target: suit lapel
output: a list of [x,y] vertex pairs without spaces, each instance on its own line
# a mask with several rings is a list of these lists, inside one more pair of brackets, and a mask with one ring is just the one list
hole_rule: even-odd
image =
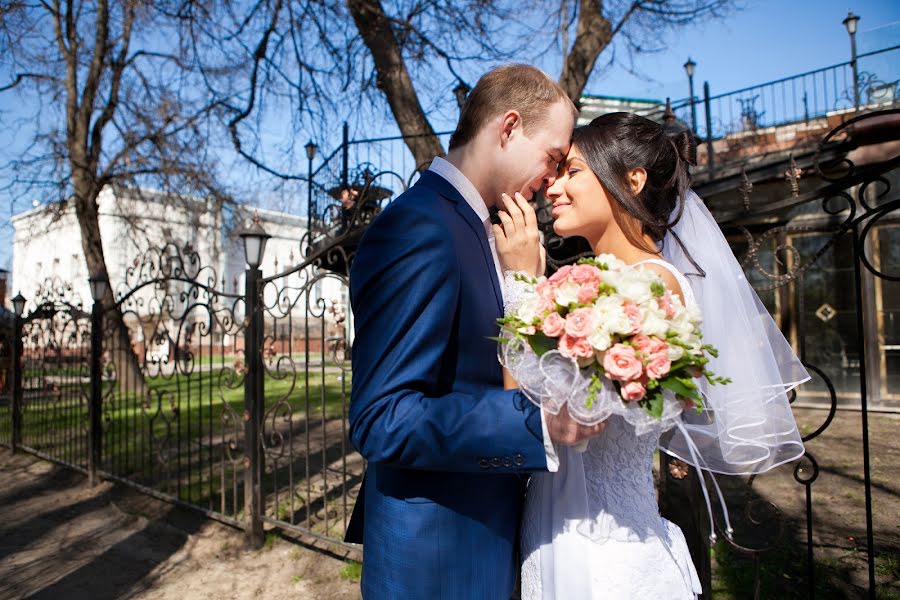
[[441,176],[429,171],[424,171],[421,176],[419,183],[427,186],[455,204],[456,210],[465,222],[473,231],[479,241],[494,292],[500,314],[503,314],[503,299],[500,284],[498,280],[494,261],[484,224],[479,220],[478,216],[465,200],[457,189]]

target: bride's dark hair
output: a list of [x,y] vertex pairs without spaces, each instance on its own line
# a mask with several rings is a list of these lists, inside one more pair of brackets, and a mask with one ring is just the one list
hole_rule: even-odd
[[[573,143],[608,194],[632,219],[622,219],[622,211],[613,209],[613,216],[631,243],[647,252],[658,253],[658,247],[649,248],[644,236],[646,234],[659,244],[680,217],[683,210],[685,196],[691,184],[689,165],[696,165],[696,141],[689,129],[669,134],[661,124],[631,113],[618,112],[603,115],[574,131]],[[633,193],[627,174],[634,168],[643,168],[648,175],[642,190],[637,194]]]

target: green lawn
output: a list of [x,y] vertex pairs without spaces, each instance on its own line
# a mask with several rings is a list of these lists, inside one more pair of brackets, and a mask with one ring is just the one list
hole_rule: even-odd
[[[148,393],[143,397],[118,390],[115,381],[104,381],[103,444],[103,469],[196,504],[220,511],[224,499],[227,512],[235,512],[242,503],[243,484],[244,392],[243,375],[228,367],[181,374],[146,378]],[[267,445],[277,454],[278,444],[289,438],[288,433],[296,437],[305,435],[308,409],[310,428],[321,427],[323,420],[341,419],[349,402],[350,376],[327,365],[323,376],[321,366],[310,367],[309,374],[300,364],[295,371],[267,373],[264,382]],[[90,386],[70,369],[47,389],[33,389],[27,392],[23,420],[24,443],[63,460],[85,466],[87,459],[87,398]],[[295,441],[294,458],[302,461],[303,446]],[[0,426],[0,441],[5,430]]]

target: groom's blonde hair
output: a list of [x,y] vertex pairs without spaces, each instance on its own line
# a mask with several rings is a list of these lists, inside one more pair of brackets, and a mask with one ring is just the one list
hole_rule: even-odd
[[571,107],[573,117],[577,117],[578,112],[574,104],[563,89],[543,71],[530,65],[518,64],[511,64],[492,69],[481,78],[468,96],[461,110],[458,125],[449,142],[449,150],[462,146],[471,141],[488,121],[509,110],[516,110],[520,114],[526,136],[536,127],[545,123],[548,108],[557,102],[564,101]]

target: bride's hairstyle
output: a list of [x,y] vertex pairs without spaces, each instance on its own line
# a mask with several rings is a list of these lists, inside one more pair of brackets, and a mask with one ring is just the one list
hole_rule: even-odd
[[[648,235],[659,244],[680,217],[691,182],[689,165],[696,165],[696,141],[689,129],[670,134],[658,123],[632,113],[618,112],[603,115],[574,131],[573,143],[608,194],[632,219],[623,218],[622,210],[613,209],[613,216],[631,243],[646,251],[656,253],[658,248],[649,248],[643,234]],[[643,168],[647,174],[645,185],[638,194],[633,194],[627,173],[636,168]]]

